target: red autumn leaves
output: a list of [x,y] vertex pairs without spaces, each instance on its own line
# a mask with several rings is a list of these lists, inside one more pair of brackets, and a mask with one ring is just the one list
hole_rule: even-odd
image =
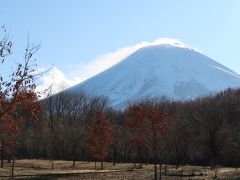
[[[41,104],[38,101],[39,94],[36,90],[35,80],[37,76],[33,67],[36,67],[35,60],[31,60],[32,55],[37,49],[33,47],[29,47],[25,50],[25,54],[23,63],[18,63],[16,69],[10,74],[6,80],[0,75],[0,144],[6,149],[12,149],[8,147],[14,147],[16,143],[15,138],[21,131],[23,127],[26,120],[31,119],[37,120],[37,115],[43,108]],[[4,58],[11,53],[11,49],[12,47],[11,42],[6,42],[0,41],[0,57],[1,61],[0,66],[4,66]]]
[[88,146],[89,152],[94,159],[95,157],[95,160],[99,160],[102,161],[108,154],[108,147],[112,144],[113,140],[113,130],[112,126],[109,121],[108,122],[104,116],[103,112],[99,111],[96,113],[96,117],[94,121],[88,126],[87,131],[89,145]]
[[154,107],[149,106],[145,106],[142,104],[138,104],[136,105],[130,106],[127,113],[129,117],[128,118],[128,126],[130,130],[131,134],[131,138],[130,143],[132,147],[137,149],[140,151],[148,149],[155,151],[161,148],[163,144],[162,144],[160,140],[165,138],[164,137],[168,134],[166,134],[166,119],[161,111]]
[[[164,138],[167,134],[165,125],[166,123],[166,119],[161,111],[156,109],[157,108],[145,106],[141,104],[137,104],[129,107],[126,112],[126,115],[128,119],[128,127],[130,131],[131,135],[129,142],[130,146],[131,146],[138,151],[149,149],[154,155],[158,149],[162,148],[163,143],[160,140]],[[103,111],[98,111],[95,115],[95,119],[91,122],[87,129],[88,143],[88,149],[91,156],[96,160],[103,161],[107,157],[109,148],[114,141],[113,134],[115,130],[112,125],[107,119]]]

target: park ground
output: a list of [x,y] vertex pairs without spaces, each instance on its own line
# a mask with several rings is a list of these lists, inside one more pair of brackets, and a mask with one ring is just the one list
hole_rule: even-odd
[[[61,180],[66,179],[75,180],[79,179],[94,180],[108,180],[112,179],[117,180],[134,180],[149,179],[153,179],[154,175],[153,166],[152,164],[143,164],[142,168],[136,167],[131,163],[117,163],[114,167],[113,164],[114,163],[104,162],[104,170],[100,170],[100,163],[97,163],[97,170],[95,170],[95,162],[77,162],[74,168],[71,161],[60,161],[38,160],[15,160],[15,166],[14,179],[57,179]],[[162,165],[162,179],[213,179],[214,175],[214,171],[210,167],[202,166],[182,166],[177,168],[173,165],[168,165],[165,173],[165,165]],[[240,179],[240,168],[218,167],[217,169],[218,179]],[[11,163],[4,162],[4,168],[0,168],[0,179],[11,179]]]

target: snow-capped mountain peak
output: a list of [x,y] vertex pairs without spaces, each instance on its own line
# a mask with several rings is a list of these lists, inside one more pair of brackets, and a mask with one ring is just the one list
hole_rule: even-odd
[[170,42],[169,38],[167,41],[156,42],[156,45],[146,46],[136,51],[115,65],[101,73],[85,81],[66,90],[68,92],[85,91],[93,95],[102,95],[108,97],[109,99],[110,106],[119,109],[125,108],[128,102],[136,101],[145,97],[166,96],[172,99],[181,100],[190,99],[206,95],[223,90],[230,87],[235,88],[240,86],[240,76],[228,68],[209,58],[193,48],[175,40]]

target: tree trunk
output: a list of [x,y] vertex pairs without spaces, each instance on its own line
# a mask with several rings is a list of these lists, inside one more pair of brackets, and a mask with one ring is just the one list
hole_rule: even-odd
[[157,180],[157,164],[158,163],[154,162],[154,180]]
[[103,161],[101,161],[101,170],[103,170]]
[[14,171],[15,163],[15,159],[13,155],[12,169],[11,176],[13,180],[14,177]]
[[123,152],[123,157],[125,163],[126,161],[126,147],[127,149],[126,144],[125,142]]
[[2,144],[1,147],[1,168],[3,168],[4,159],[4,155],[3,152],[4,154],[3,146]]
[[117,165],[116,164],[116,155],[117,151],[116,148],[116,144],[114,147],[113,161],[113,166]]
[[7,163],[11,163],[11,160],[10,155],[8,155],[8,159]]
[[157,180],[157,160],[158,160],[156,152],[157,143],[156,138],[156,131],[155,133],[154,128],[152,132],[153,134],[153,148],[154,162],[154,180]]
[[167,164],[165,164],[164,170],[164,174],[168,173],[167,172]]
[[162,179],[161,174],[162,176],[161,168],[162,170],[162,166],[160,162],[159,164],[159,180],[160,180]]
[[142,160],[140,158],[140,153],[141,151],[139,149],[138,156],[138,163],[140,164],[139,168],[142,168]]
[[51,164],[52,170],[54,170],[54,161],[52,161]]
[[140,163],[139,160],[140,149],[138,148],[136,156],[136,163],[135,168],[136,166],[136,165]]
[[72,153],[73,157],[72,155],[73,159],[72,157],[73,163],[73,167],[75,167],[75,163],[77,154],[76,152],[77,146],[75,143],[72,148],[73,148]]
[[84,148],[81,152],[81,157],[79,157],[83,160],[85,160],[84,156],[85,158],[85,152]]

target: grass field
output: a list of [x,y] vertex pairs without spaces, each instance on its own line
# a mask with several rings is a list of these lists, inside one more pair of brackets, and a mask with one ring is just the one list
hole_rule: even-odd
[[[60,161],[38,160],[16,160],[15,165],[15,171],[14,175],[15,179],[60,179],[58,180],[67,179],[71,179],[75,180],[79,179],[96,180],[106,180],[111,179],[122,180],[126,179],[134,180],[149,179],[153,179],[153,165],[149,164],[145,165],[141,168],[135,168],[134,164],[126,163],[118,163],[114,167],[112,163],[104,162],[104,170],[100,170],[100,164],[97,164],[98,168],[95,171],[95,163],[91,162],[76,162],[76,166],[72,167],[72,161]],[[167,169],[166,173],[164,164],[162,167],[163,179],[212,179],[214,175],[214,171],[212,171],[209,167],[197,166],[182,166],[177,169],[172,165],[167,165]],[[240,179],[240,169],[232,168],[218,167],[218,179]],[[0,168],[0,179],[9,179],[11,174],[11,163],[4,162],[4,168]],[[52,162],[54,168],[52,171]]]

